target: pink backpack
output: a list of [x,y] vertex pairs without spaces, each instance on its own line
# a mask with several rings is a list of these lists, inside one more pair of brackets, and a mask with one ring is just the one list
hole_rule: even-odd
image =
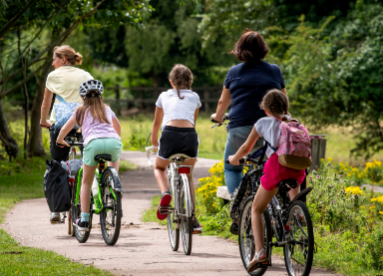
[[307,129],[295,119],[291,119],[290,121],[286,122],[276,119],[281,122],[279,129],[281,133],[278,144],[278,148],[276,152],[278,156],[279,163],[284,166],[290,168],[298,170],[302,170],[311,166],[311,148],[310,137]]

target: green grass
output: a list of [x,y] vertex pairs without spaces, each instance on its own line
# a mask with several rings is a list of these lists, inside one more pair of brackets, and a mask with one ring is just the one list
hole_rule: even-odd
[[[69,259],[63,256],[61,256],[53,252],[34,248],[19,246],[17,242],[13,239],[4,230],[0,229],[0,275],[81,275],[113,275],[113,274],[96,268],[92,266],[87,266],[79,263],[73,262]],[[13,254],[10,252],[15,252],[20,254]]]
[[[9,275],[13,274],[24,275],[112,275],[114,274],[93,267],[74,262],[67,258],[50,251],[41,250],[36,248],[22,247],[3,230],[0,229],[0,275]],[[32,158],[27,160],[19,159],[12,162],[0,161],[0,223],[4,223],[5,214],[12,209],[14,205],[22,200],[44,197],[43,182],[44,173],[46,169],[45,160],[48,158]],[[135,169],[135,166],[125,160],[120,163],[120,172]],[[9,254],[9,252],[21,252],[21,254]]]
[[159,196],[155,196],[152,198],[151,205],[150,209],[147,210],[143,212],[143,214],[142,221],[147,222],[156,222],[163,226],[167,225],[167,220],[162,220],[162,221],[158,219],[156,214],[158,206],[160,201],[161,195],[157,195]]
[[[338,127],[329,127],[320,130],[310,129],[310,133],[317,134],[322,134],[326,135],[327,142],[326,151],[326,157],[331,157],[336,162],[346,161],[353,165],[360,164],[366,162],[362,157],[350,157],[350,151],[356,144],[350,129]],[[224,126],[218,127],[211,129],[212,124],[206,114],[201,114],[197,120],[196,129],[200,139],[199,152],[199,156],[205,158],[218,159],[222,159],[226,142],[227,134]],[[122,127],[122,141],[124,145],[124,150],[144,150],[147,139],[151,131],[153,120],[153,116],[149,114],[147,115],[139,115],[135,117],[122,117],[120,120]],[[379,160],[383,160],[383,150],[378,152],[368,160],[372,160],[375,158]]]

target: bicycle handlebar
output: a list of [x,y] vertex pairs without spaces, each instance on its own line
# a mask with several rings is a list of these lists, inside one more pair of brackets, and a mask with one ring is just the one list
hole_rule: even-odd
[[228,114],[224,114],[226,115],[223,117],[223,119],[222,123],[218,123],[218,122],[211,118],[210,121],[216,124],[214,124],[214,125],[210,127],[212,128],[217,127],[218,125],[218,127],[222,125],[223,125],[226,120],[229,120]]
[[[74,139],[76,138],[67,137],[63,139],[65,140],[64,141],[70,145],[71,146],[83,146],[83,142],[81,141],[79,142]],[[66,146],[63,144],[58,144],[56,141],[56,145],[58,146],[62,145],[60,146]]]
[[147,158],[148,164],[151,167],[153,167],[153,164],[150,159],[150,155],[156,153],[152,150],[157,149],[159,148],[156,146],[149,146],[151,147],[146,147]]

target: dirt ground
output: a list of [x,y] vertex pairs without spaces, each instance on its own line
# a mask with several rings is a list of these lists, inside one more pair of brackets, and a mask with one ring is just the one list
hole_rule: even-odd
[[[178,252],[173,252],[170,247],[166,229],[156,223],[145,223],[141,221],[142,212],[150,207],[151,197],[159,193],[152,171],[147,164],[145,154],[138,152],[123,152],[122,158],[140,166],[139,170],[126,172],[121,175],[122,184],[124,191],[122,202],[123,210],[122,227],[120,237],[116,245],[112,246],[106,245],[102,238],[98,216],[93,216],[93,228],[89,240],[84,244],[78,243],[75,237],[67,235],[67,224],[51,225],[49,221],[50,213],[45,198],[24,201],[16,205],[12,211],[7,214],[6,222],[1,226],[24,246],[36,247],[53,251],[66,256],[74,261],[86,264],[92,264],[96,267],[110,271],[118,275],[142,276],[147,275],[228,275],[232,276],[247,275],[241,261],[237,244],[217,237],[194,235],[193,240],[192,254],[188,256],[184,255],[181,244]],[[197,163],[194,175],[195,180],[208,175],[208,170],[216,161],[201,158]],[[265,275],[283,276],[287,275],[283,259],[273,256],[273,264]],[[321,276],[335,274],[319,269],[312,269],[311,275]]]

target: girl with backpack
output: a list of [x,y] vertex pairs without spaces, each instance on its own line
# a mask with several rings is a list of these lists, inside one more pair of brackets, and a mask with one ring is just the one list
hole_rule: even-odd
[[[155,163],[155,167],[154,174],[162,194],[159,206],[157,212],[158,219],[162,220],[166,218],[168,214],[161,214],[160,209],[169,205],[172,198],[168,190],[166,171],[167,167],[170,163],[168,159],[172,154],[182,153],[187,155],[192,158],[182,164],[187,165],[191,165],[191,171],[189,175],[190,190],[194,207],[193,214],[193,233],[202,233],[202,228],[195,215],[195,194],[192,173],[195,164],[197,160],[199,140],[195,128],[196,121],[201,103],[198,94],[190,90],[193,80],[193,75],[189,68],[180,64],[176,64],[169,74],[169,79],[170,83],[173,88],[165,92],[161,93],[156,103],[155,117],[153,124],[151,142],[153,146],[158,147],[158,154]],[[158,133],[162,122],[162,133],[158,142]]]
[[[239,160],[250,152],[259,137],[263,137],[268,144],[266,152],[268,159],[264,167],[264,174],[261,178],[261,186],[259,187],[252,204],[252,214],[251,218],[252,226],[256,248],[256,254],[249,264],[247,271],[251,272],[258,268],[256,264],[268,261],[264,247],[264,228],[262,215],[268,204],[278,191],[277,184],[282,181],[288,179],[295,179],[300,184],[305,180],[305,169],[297,170],[281,165],[277,153],[275,152],[280,144],[281,132],[280,127],[282,123],[290,121],[290,115],[288,114],[289,104],[287,95],[279,90],[274,89],[267,92],[262,101],[261,107],[265,112],[268,117],[258,120],[255,124],[249,136],[245,142],[238,150],[235,154],[228,157],[230,163],[234,165],[239,165]],[[292,199],[299,193],[300,187],[299,186],[289,191],[290,200]],[[307,130],[302,126],[300,127],[305,131],[301,131],[305,141],[309,139]],[[310,155],[310,151],[306,154]]]
[[89,210],[91,195],[91,188],[98,162],[95,160],[95,156],[101,154],[110,154],[112,158],[111,162],[107,162],[109,166],[113,166],[118,172],[119,166],[119,160],[122,148],[121,138],[120,140],[121,128],[120,123],[113,111],[102,102],[102,95],[104,90],[102,83],[98,80],[89,80],[80,85],[79,93],[83,101],[83,105],[76,109],[74,114],[62,128],[56,142],[60,147],[71,146],[63,140],[69,132],[74,128],[77,123],[81,128],[84,141],[83,162],[83,174],[80,198],[81,202],[81,218],[72,223],[82,231],[89,231],[89,219],[90,215]]

